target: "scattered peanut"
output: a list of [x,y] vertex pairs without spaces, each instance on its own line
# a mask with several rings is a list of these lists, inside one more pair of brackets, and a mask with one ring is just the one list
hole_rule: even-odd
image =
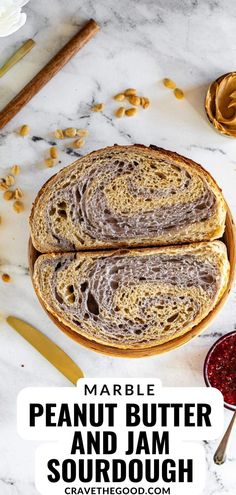
[[22,126],[21,127],[19,133],[22,137],[26,137],[29,133],[30,131],[30,127],[28,125],[24,125]]
[[13,204],[13,208],[16,213],[20,213],[24,210],[24,206],[22,202],[18,200],[16,200]]
[[178,88],[175,88],[174,90],[174,94],[177,99],[182,99],[184,98],[184,94],[182,90]]
[[125,96],[129,96],[136,95],[137,90],[133,88],[129,88],[124,91]]
[[78,136],[84,137],[88,136],[89,132],[87,129],[77,129],[76,132]]
[[64,139],[64,135],[62,130],[60,129],[58,129],[54,131],[54,137],[57,139]]
[[94,112],[100,112],[104,110],[105,106],[103,103],[99,103],[97,104],[96,104],[90,109]]
[[2,276],[2,281],[6,283],[9,283],[11,280],[11,278],[9,274],[5,273],[3,273]]
[[145,97],[143,97],[142,106],[145,110],[146,109],[150,106],[150,102],[149,98]]
[[7,175],[5,179],[5,182],[7,186],[8,187],[12,186],[15,182],[15,180],[14,176],[11,175]]
[[50,157],[54,159],[58,158],[58,151],[57,147],[53,146],[50,148]]
[[176,85],[174,81],[168,78],[164,78],[166,79],[163,79],[163,82],[164,86],[170,89],[175,89],[176,87]]
[[127,108],[129,109],[125,110],[125,115],[129,117],[131,117],[135,115],[136,115],[137,111],[137,108]]
[[17,200],[22,198],[23,197],[23,193],[21,189],[20,188],[16,188],[16,190],[14,192],[14,199],[15,199]]
[[119,107],[116,111],[115,113],[116,117],[120,118],[124,117],[125,113],[125,108],[123,107]]
[[76,128],[70,127],[72,128],[66,128],[64,131],[64,136],[72,138],[76,136],[77,131]]
[[123,101],[125,98],[125,94],[121,93],[119,93],[115,95],[114,98],[116,101]]
[[0,182],[0,190],[4,191],[8,189],[8,184],[7,186],[6,181],[5,179],[1,179]]
[[130,104],[134,105],[135,106],[139,106],[140,104],[140,97],[139,97],[135,95],[131,95],[128,99]]
[[11,168],[11,174],[15,176],[19,175],[20,171],[21,171],[21,167],[18,165],[13,165]]
[[52,158],[48,158],[44,160],[45,166],[46,164],[46,167],[50,168],[54,166],[55,164],[55,160]]
[[9,190],[7,191],[5,191],[3,195],[4,200],[9,201],[12,199],[13,199],[14,195],[14,192]]
[[73,142],[73,146],[76,148],[82,148],[80,147],[84,146],[85,142],[85,140],[81,138],[79,139],[78,139]]

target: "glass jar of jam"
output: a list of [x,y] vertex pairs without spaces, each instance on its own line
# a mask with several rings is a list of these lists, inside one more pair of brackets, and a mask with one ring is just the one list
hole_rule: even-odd
[[224,398],[225,407],[232,410],[236,410],[236,330],[223,336],[213,344],[206,357],[204,365],[204,376],[207,387],[208,386],[214,387],[221,391]]

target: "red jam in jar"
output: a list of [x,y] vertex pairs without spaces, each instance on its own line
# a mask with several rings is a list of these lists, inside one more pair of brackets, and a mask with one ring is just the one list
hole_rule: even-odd
[[204,370],[205,380],[207,385],[217,388],[223,394],[225,405],[229,407],[236,406],[236,331],[229,333],[219,339],[213,346],[208,353],[205,361]]

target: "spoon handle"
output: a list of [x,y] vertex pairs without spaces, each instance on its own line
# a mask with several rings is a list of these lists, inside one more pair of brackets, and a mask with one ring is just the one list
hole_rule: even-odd
[[234,423],[236,419],[236,409],[235,411],[230,422],[224,435],[214,455],[214,462],[219,465],[223,464],[225,462],[226,458],[226,451],[229,439]]
[[0,77],[4,76],[8,71],[10,69],[26,55],[35,45],[36,44],[34,40],[30,39],[29,39],[6,61],[0,68]]

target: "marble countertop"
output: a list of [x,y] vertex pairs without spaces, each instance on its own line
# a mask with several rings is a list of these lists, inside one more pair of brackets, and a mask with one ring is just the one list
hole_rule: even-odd
[[[165,355],[136,360],[115,359],[96,354],[79,346],[59,331],[43,312],[32,289],[27,263],[28,217],[33,198],[43,183],[58,170],[73,161],[74,157],[107,145],[135,143],[154,144],[176,151],[197,161],[209,170],[221,186],[232,211],[236,213],[236,163],[235,140],[219,135],[210,127],[204,114],[204,96],[209,82],[224,73],[234,70],[236,5],[234,0],[228,0],[227,5],[221,0],[145,0],[116,1],[94,0],[52,0],[31,1],[24,9],[28,14],[27,24],[19,31],[8,38],[1,38],[0,63],[4,61],[22,41],[30,37],[35,39],[37,46],[0,81],[1,107],[5,105],[74,33],[85,20],[93,16],[101,25],[101,31],[21,112],[0,134],[0,175],[4,176],[15,162],[23,168],[16,182],[24,191],[25,212],[19,215],[14,214],[11,204],[0,199],[0,214],[2,218],[0,229],[0,271],[11,274],[12,282],[7,284],[0,281],[0,313],[6,315],[12,313],[30,322],[43,331],[65,350],[82,368],[88,377],[138,377],[159,377],[165,386],[203,386],[202,366],[208,349],[219,336],[234,329],[236,320],[236,291],[232,291],[230,298],[216,319],[204,333],[185,346]],[[68,382],[3,321],[0,326],[0,495],[36,495],[34,484],[34,452],[36,444],[22,441],[16,433],[16,399],[18,391],[27,386],[66,386]],[[205,443],[208,469],[207,484],[203,495],[234,495],[236,483],[236,435],[234,435],[227,464],[217,468],[211,459],[217,442]],[[90,129],[85,147],[76,153],[67,148],[64,142],[60,142],[60,162],[54,169],[47,169],[43,163],[55,128],[84,127]],[[111,96],[127,87],[134,87],[151,98],[151,107],[134,118],[115,120],[113,113],[116,105]],[[161,84],[162,77],[171,77],[185,91],[185,100],[178,100]],[[90,108],[94,101],[106,104],[103,114],[90,113]],[[23,139],[15,132],[22,123],[30,126],[30,135]],[[231,413],[225,410],[225,423],[229,421]]]

